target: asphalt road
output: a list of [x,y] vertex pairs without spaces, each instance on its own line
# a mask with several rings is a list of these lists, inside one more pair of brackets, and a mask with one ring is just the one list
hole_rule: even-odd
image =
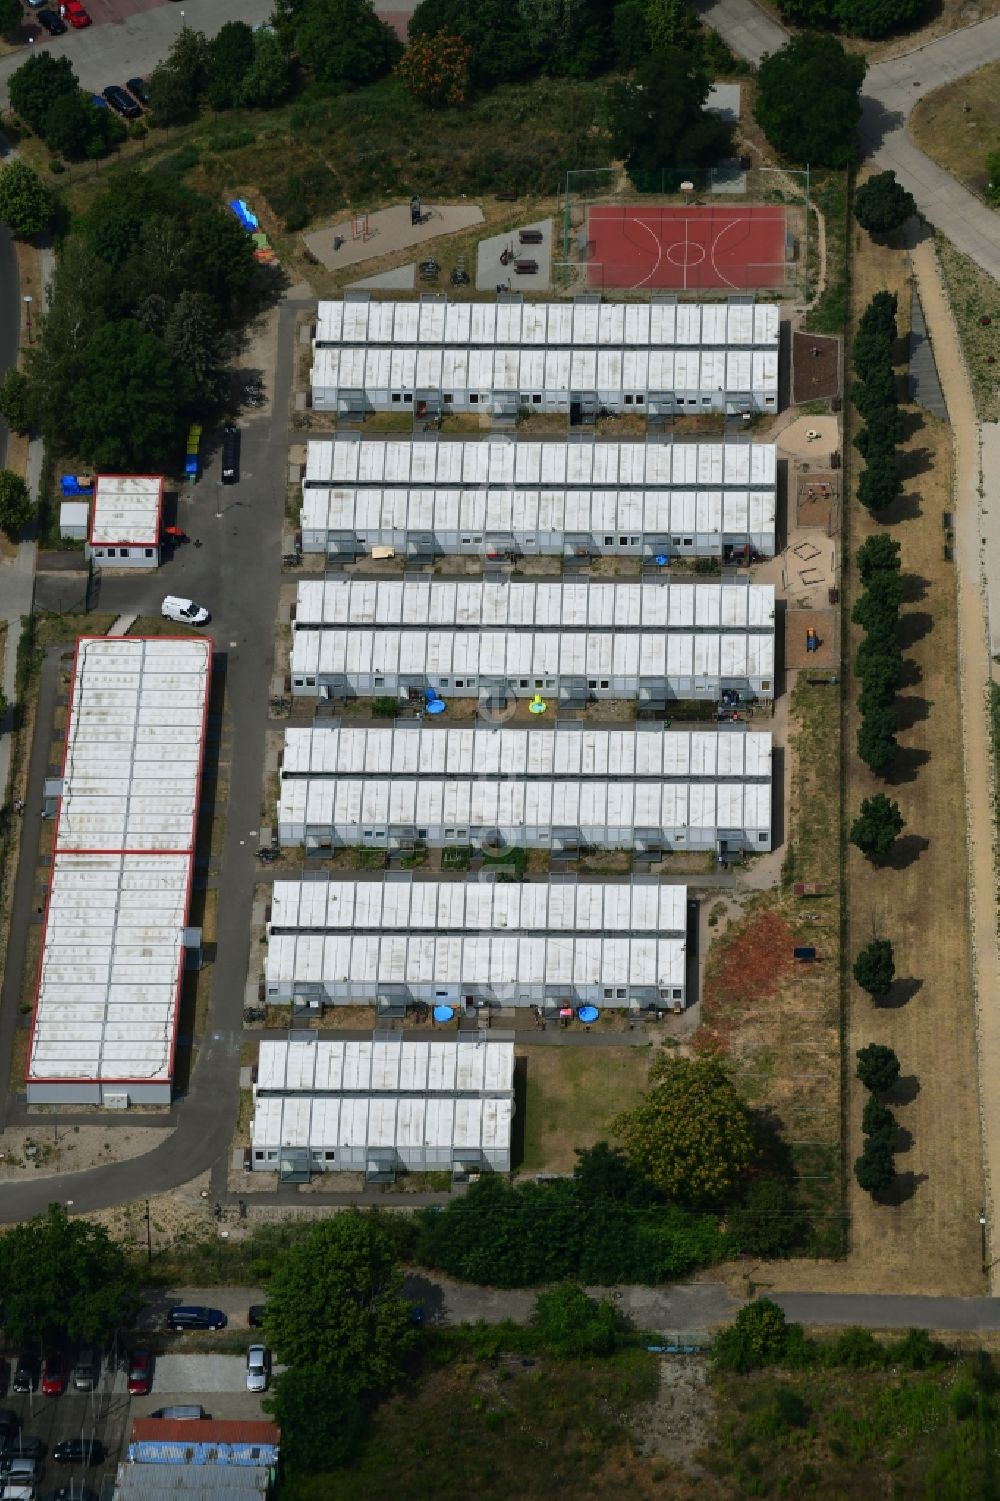
[[[180,524],[203,545],[188,544],[150,578],[109,578],[101,582],[101,611],[157,613],[164,593],[177,593],[195,598],[211,609],[216,668],[226,678],[226,737],[231,746],[230,791],[220,868],[216,959],[213,967],[209,1019],[176,1130],[150,1153],[127,1162],[31,1182],[0,1184],[0,1222],[16,1222],[44,1210],[51,1201],[71,1199],[78,1213],[166,1191],[208,1169],[227,1154],[238,1104],[239,1054],[263,772],[264,742],[277,611],[288,438],[286,420],[293,351],[293,325],[299,305],[282,304],[272,416],[242,420],[241,482],[235,487],[220,486],[218,448],[207,463],[204,477],[181,507]],[[29,839],[21,851],[33,871],[35,846]]]

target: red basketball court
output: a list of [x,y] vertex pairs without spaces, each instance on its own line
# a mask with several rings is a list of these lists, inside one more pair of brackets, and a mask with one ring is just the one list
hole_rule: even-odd
[[724,288],[741,290],[785,286],[786,240],[786,215],[783,206],[682,205],[593,206],[589,209],[587,236],[588,286],[608,288],[694,290]]

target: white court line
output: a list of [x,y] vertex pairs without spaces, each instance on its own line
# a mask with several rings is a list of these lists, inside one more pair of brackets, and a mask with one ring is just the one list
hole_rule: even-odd
[[752,219],[741,218],[731,220],[719,232],[714,238],[711,245],[710,264],[721,281],[735,290],[746,290],[728,278],[721,270],[716,259],[716,253],[721,239],[728,231],[738,226],[745,227],[753,223]]
[[631,218],[624,222],[641,225],[652,236],[657,248],[657,256],[655,264],[645,277],[633,284],[632,290],[636,290],[649,281],[651,277],[656,275],[663,257],[663,244],[661,239],[645,220],[638,218]]

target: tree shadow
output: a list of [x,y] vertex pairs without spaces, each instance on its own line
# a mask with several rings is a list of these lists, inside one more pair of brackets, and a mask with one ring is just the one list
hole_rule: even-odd
[[908,650],[932,631],[933,627],[933,617],[928,611],[914,611],[901,616],[899,623],[897,639],[902,650]]
[[913,1103],[920,1091],[920,1083],[917,1075],[908,1075],[900,1077],[892,1087],[881,1095],[883,1102],[891,1107],[902,1107]]
[[795,1167],[792,1151],[782,1132],[782,1123],[774,1111],[766,1107],[751,1111],[752,1130],[759,1149],[762,1169],[791,1182]]
[[876,519],[881,525],[891,526],[903,521],[917,519],[923,514],[919,495],[915,492],[901,495],[892,504],[876,513]]
[[899,871],[903,870],[916,861],[923,852],[929,848],[929,841],[926,837],[915,834],[903,834],[895,843],[888,857],[881,864],[888,868]]
[[408,1271],[403,1277],[402,1290],[403,1297],[422,1306],[423,1312],[423,1324],[428,1325],[441,1325],[444,1321],[444,1294],[442,1288],[422,1275]]
[[[921,411],[910,409],[900,412],[901,424],[902,442],[906,442],[925,427],[925,418]],[[899,342],[903,347],[902,363],[907,363],[909,359],[909,336],[904,336]]]
[[920,575],[911,573],[904,573],[901,575],[902,597],[904,604],[914,604],[926,599],[929,587],[929,581]]
[[899,786],[915,781],[920,771],[930,761],[931,753],[923,748],[899,746],[891,769],[884,779],[891,786]]
[[915,977],[895,979],[890,989],[884,996],[874,998],[875,1008],[881,1010],[889,1010],[898,1009],[908,1004],[923,987],[923,979]]
[[922,681],[923,676],[922,669],[918,662],[912,658],[903,658],[900,679],[900,689],[917,687]]
[[877,1202],[886,1206],[899,1206],[908,1201],[914,1196],[918,1187],[927,1180],[927,1173],[905,1172],[897,1175],[895,1179],[888,1189],[874,1196]]
[[926,720],[929,716],[931,705],[928,700],[917,695],[897,696],[896,703],[896,711],[897,727],[901,732],[912,728],[917,724]]
[[892,1149],[895,1154],[903,1154],[912,1150],[915,1138],[910,1130],[904,1126],[898,1125],[892,1136]]
[[924,473],[928,472],[933,466],[933,456],[931,450],[922,446],[916,448],[897,452],[897,469],[903,481],[909,481]]

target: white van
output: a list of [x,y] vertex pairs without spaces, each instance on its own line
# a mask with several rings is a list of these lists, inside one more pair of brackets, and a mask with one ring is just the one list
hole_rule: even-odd
[[211,618],[208,610],[189,599],[177,596],[167,596],[163,600],[161,607],[161,616],[185,625],[198,626],[206,624]]

